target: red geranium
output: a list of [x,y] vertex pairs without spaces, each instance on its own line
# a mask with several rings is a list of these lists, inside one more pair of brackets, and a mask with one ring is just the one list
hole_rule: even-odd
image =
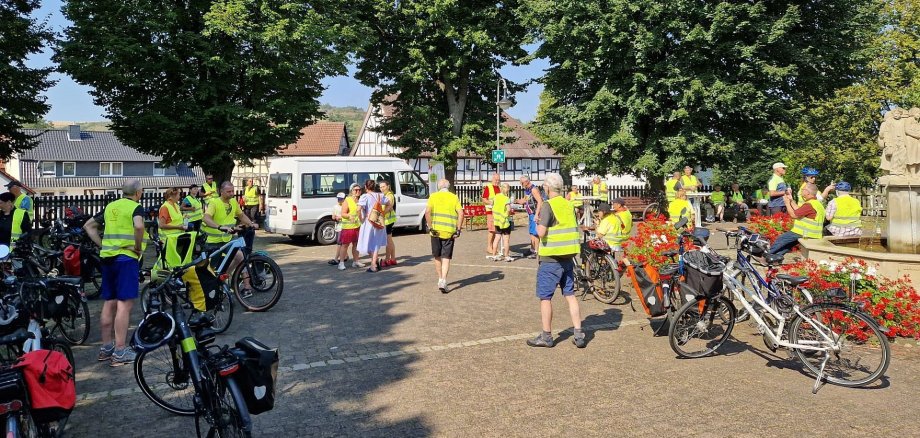
[[636,228],[636,234],[626,241],[623,246],[626,257],[635,265],[647,265],[657,268],[670,262],[670,258],[660,255],[665,251],[678,249],[677,240],[677,232],[671,223],[661,218],[652,218],[639,223]]

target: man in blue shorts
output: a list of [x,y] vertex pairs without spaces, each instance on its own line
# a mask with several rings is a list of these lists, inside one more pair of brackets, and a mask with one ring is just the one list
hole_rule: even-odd
[[537,229],[540,240],[539,255],[539,264],[537,275],[536,294],[540,301],[542,332],[535,338],[527,341],[527,345],[534,347],[554,347],[554,341],[552,335],[552,305],[551,300],[557,287],[560,287],[568,305],[574,329],[573,342],[578,348],[584,348],[587,342],[582,328],[578,301],[574,295],[574,258],[580,249],[578,225],[572,205],[563,195],[563,180],[559,174],[552,173],[546,176],[544,183],[549,198],[540,210]]
[[530,258],[536,258],[540,241],[537,231],[537,224],[536,219],[539,215],[544,202],[544,198],[539,188],[534,185],[527,176],[523,176],[519,179],[524,190],[525,197],[517,200],[516,203],[523,205],[528,215],[529,224],[529,232],[531,243],[531,250],[527,257]]
[[[87,221],[84,227],[90,239],[99,246],[102,265],[101,295],[104,300],[100,320],[103,345],[98,356],[98,361],[110,361],[110,366],[115,367],[133,363],[137,354],[126,343],[130,315],[134,302],[139,293],[139,260],[143,252],[144,234],[144,210],[138,202],[143,192],[139,180],[129,180],[122,188],[123,198],[109,203],[102,212]],[[100,227],[103,227],[103,239],[99,234]]]

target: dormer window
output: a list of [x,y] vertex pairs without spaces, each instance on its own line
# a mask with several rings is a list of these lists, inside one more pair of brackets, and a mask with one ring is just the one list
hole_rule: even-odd
[[76,162],[64,162],[62,166],[62,176],[67,177],[72,177],[76,176]]
[[123,163],[119,162],[100,162],[100,168],[99,175],[103,177],[118,177],[123,176]]

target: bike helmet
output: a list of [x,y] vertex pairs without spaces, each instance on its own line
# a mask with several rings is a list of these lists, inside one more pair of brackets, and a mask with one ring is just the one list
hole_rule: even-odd
[[609,244],[605,241],[601,239],[593,239],[588,242],[588,247],[595,251],[609,252],[610,248]]
[[835,190],[840,191],[850,192],[852,188],[850,183],[843,181],[839,181],[835,186]]
[[140,322],[133,335],[133,346],[137,349],[143,351],[150,351],[162,345],[166,342],[173,336],[175,329],[175,322],[171,315],[164,312],[154,312],[149,314]]
[[819,174],[818,170],[814,168],[810,167],[806,167],[802,169],[802,175],[806,177],[813,176],[818,176]]

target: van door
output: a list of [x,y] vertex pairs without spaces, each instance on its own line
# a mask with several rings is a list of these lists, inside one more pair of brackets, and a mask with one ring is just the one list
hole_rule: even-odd
[[293,175],[290,173],[274,173],[269,176],[269,183],[267,197],[267,217],[265,228],[269,232],[286,234],[290,235],[293,228],[293,211],[294,203],[292,197],[292,185]]
[[429,195],[428,183],[415,171],[399,171],[398,174],[397,209],[397,227],[418,227],[421,223],[421,218],[426,208]]

